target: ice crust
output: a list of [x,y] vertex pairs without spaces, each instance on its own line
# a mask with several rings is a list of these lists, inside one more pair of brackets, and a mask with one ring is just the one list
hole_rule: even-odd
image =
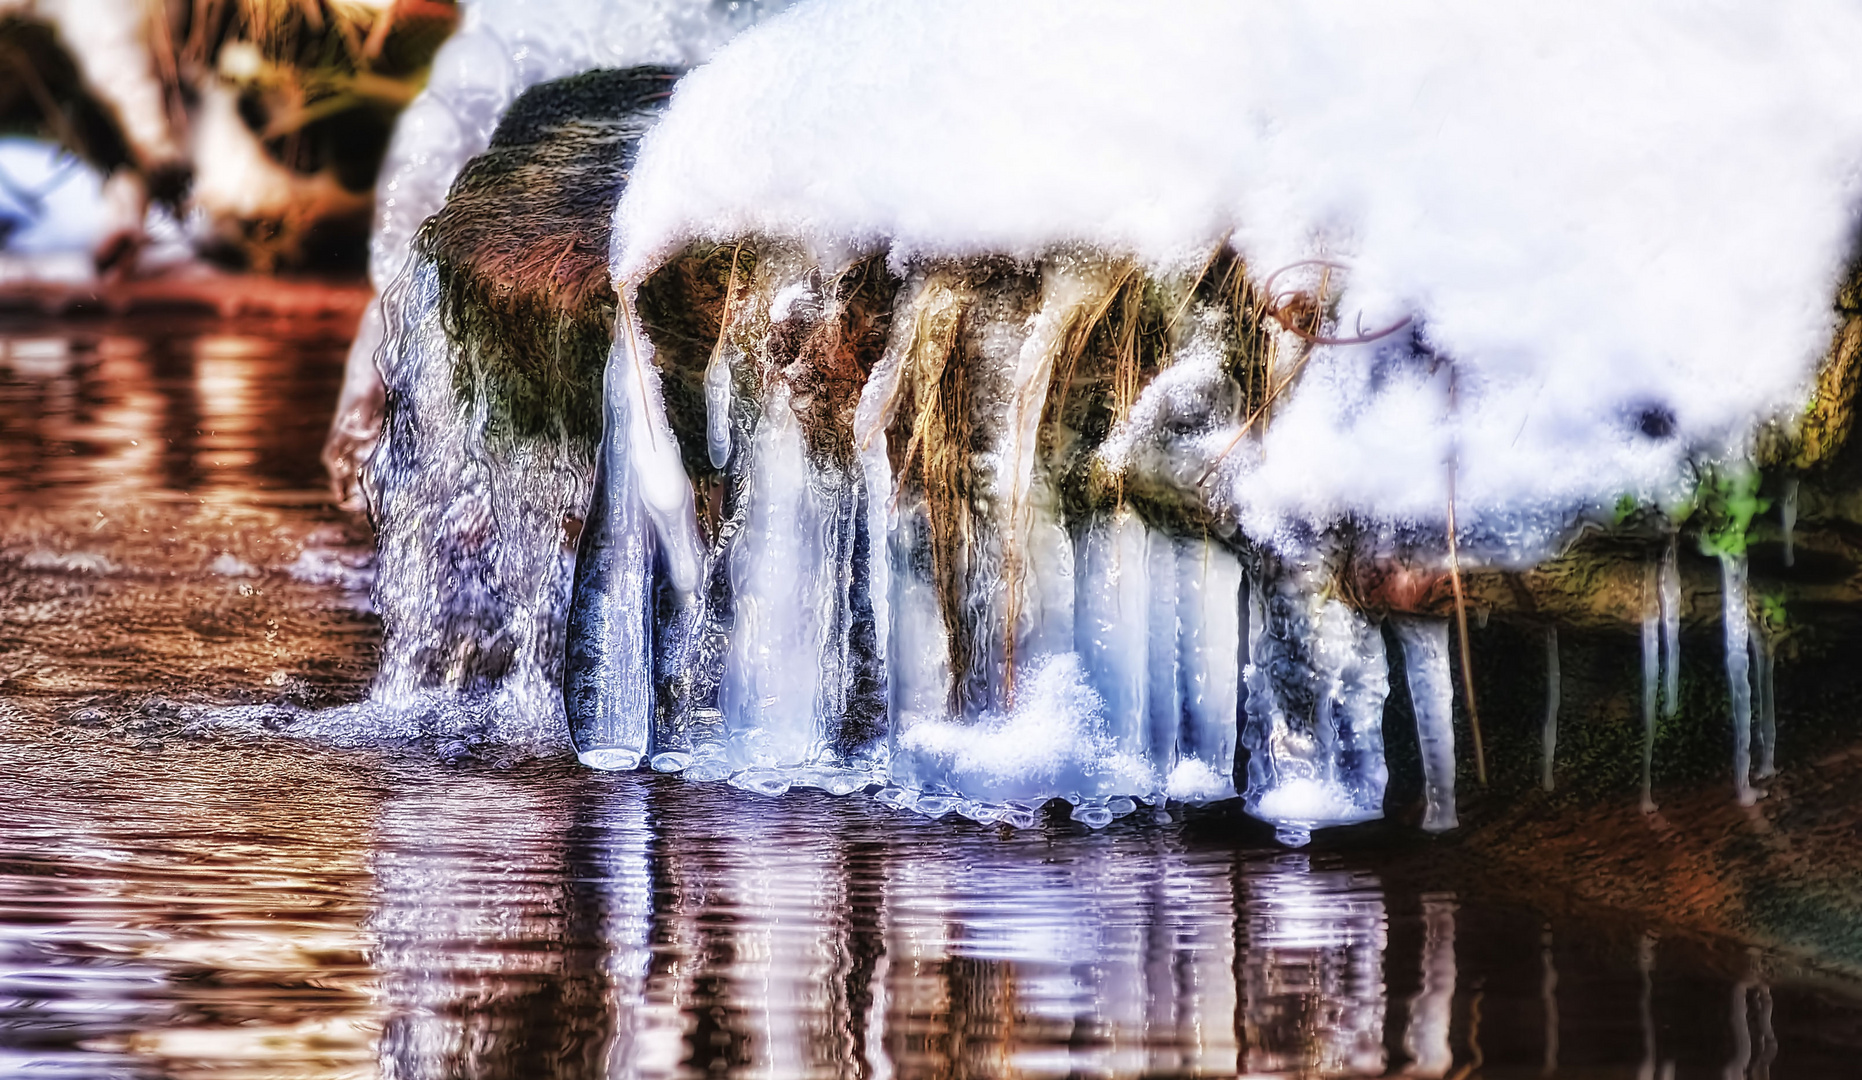
[[[1319,348],[1235,486],[1244,527],[1259,540],[1348,514],[1440,526],[1446,502],[1444,463],[1455,446],[1461,515],[1499,557],[1534,558],[1572,507],[1607,506],[1623,493],[1660,504],[1678,496],[1687,457],[1736,455],[1753,421],[1798,404],[1833,326],[1829,301],[1849,243],[1862,137],[1862,11],[1849,4],[1529,3],[1181,3],[1164,12],[1108,0],[911,4],[842,0],[804,4],[745,35],[681,84],[617,211],[617,277],[635,280],[692,237],[788,236],[821,251],[887,249],[898,267],[920,258],[996,254],[1033,258],[1081,242],[1167,267],[1231,243],[1260,274],[1321,255],[1350,265],[1337,305],[1347,327],[1416,319],[1413,345],[1451,363],[1458,387],[1451,407],[1444,365],[1393,361],[1393,345]],[[1519,521],[1552,520],[1519,536]]]

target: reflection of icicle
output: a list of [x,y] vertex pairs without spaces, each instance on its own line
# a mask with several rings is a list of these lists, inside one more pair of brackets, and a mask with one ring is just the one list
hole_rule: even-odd
[[1407,1075],[1437,1080],[1446,1076],[1454,1062],[1449,1040],[1457,976],[1455,948],[1456,923],[1455,918],[1456,905],[1452,897],[1425,896],[1423,900],[1424,940],[1421,964],[1421,989],[1409,1001],[1409,1016],[1404,1038],[1404,1048],[1412,1060]]
[[1542,974],[1540,991],[1544,1029],[1544,1054],[1542,1075],[1550,1076],[1558,1071],[1559,1046],[1559,1016],[1556,992],[1558,983],[1558,977],[1554,953],[1554,937],[1548,925],[1542,932],[1541,945]]
[[1561,677],[1559,647],[1556,626],[1547,626],[1545,633],[1547,664],[1546,705],[1542,733],[1542,789],[1548,792],[1553,791],[1555,784],[1554,775],[1561,693]]
[[1658,580],[1658,591],[1663,623],[1664,673],[1662,717],[1672,720],[1678,713],[1680,654],[1680,633],[1682,594],[1678,568],[1677,542],[1672,536],[1661,563]]
[[1387,940],[1385,903],[1376,879],[1366,874],[1335,870],[1314,871],[1303,855],[1284,855],[1263,866],[1243,865],[1241,876],[1247,946],[1241,963],[1243,1046],[1242,1071],[1249,1075],[1384,1076],[1387,1069],[1384,1028],[1387,1007],[1383,958]]
[[1449,666],[1448,623],[1442,619],[1398,618],[1393,622],[1402,645],[1424,773],[1426,807],[1422,827],[1428,832],[1442,832],[1456,827],[1454,734],[1452,717],[1453,687]]
[[1758,1053],[1752,1069],[1752,1080],[1770,1080],[1770,1067],[1776,1056],[1778,1047],[1773,1021],[1773,1002],[1770,988],[1763,978],[1759,976],[1755,994],[1756,1004],[1754,1017],[1758,1031]]
[[1748,995],[1756,983],[1749,974],[1736,982],[1732,989],[1730,1023],[1733,1045],[1732,1055],[1722,1073],[1726,1080],[1749,1080],[1748,1068],[1752,1057],[1751,1033],[1748,1018]]
[[1296,846],[1308,842],[1311,829],[1379,818],[1387,776],[1381,730],[1383,704],[1388,692],[1388,667],[1381,635],[1361,614],[1326,594],[1323,574],[1317,567],[1284,567],[1258,583],[1262,613],[1257,634],[1250,619],[1252,650],[1247,672],[1247,724],[1242,740],[1250,750],[1246,812],[1278,826],[1280,841]]
[[1653,1010],[1653,975],[1655,959],[1655,938],[1645,934],[1640,940],[1638,946],[1638,969],[1640,973],[1640,986],[1639,1009],[1643,1047],[1643,1059],[1637,1074],[1637,1080],[1655,1080],[1658,1048]]
[[1760,779],[1770,778],[1775,772],[1775,748],[1776,726],[1774,686],[1774,652],[1762,626],[1755,622],[1750,631],[1750,649],[1753,668],[1753,684],[1757,694],[1755,742],[1758,750],[1754,777]]
[[1787,567],[1794,567],[1794,529],[1798,514],[1799,481],[1796,477],[1784,480],[1783,496],[1780,507],[1783,550],[1783,564]]
[[1725,659],[1734,728],[1734,779],[1738,800],[1741,805],[1753,805],[1758,793],[1751,787],[1751,688],[1749,676],[1749,619],[1746,593],[1747,567],[1744,555],[1722,555],[1723,587],[1722,615],[1725,640]]
[[565,646],[564,696],[572,739],[582,761],[597,768],[632,769],[648,754],[653,695],[652,681],[651,574],[653,551],[649,527],[625,453],[627,414],[613,406],[611,397],[606,413],[609,432],[599,453],[595,490],[581,537]]
[[1657,808],[1652,797],[1652,764],[1657,722],[1658,684],[1660,677],[1660,636],[1661,606],[1657,598],[1657,567],[1652,562],[1646,569],[1644,594],[1645,610],[1641,626],[1642,690],[1643,735],[1641,761],[1641,795],[1640,808],[1643,813],[1653,813]]

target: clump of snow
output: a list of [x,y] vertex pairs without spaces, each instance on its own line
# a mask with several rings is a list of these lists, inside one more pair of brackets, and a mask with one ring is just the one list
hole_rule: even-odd
[[1312,778],[1296,777],[1284,781],[1260,798],[1253,810],[1257,817],[1282,825],[1293,825],[1308,829],[1337,823],[1363,820],[1362,811],[1337,786]]
[[898,751],[918,758],[918,773],[963,792],[987,792],[992,799],[1018,799],[1030,794],[1043,798],[1062,791],[1084,794],[1154,791],[1158,785],[1147,763],[1120,749],[1108,733],[1103,703],[1090,686],[1077,654],[1064,652],[1029,668],[1014,707],[1006,714],[981,718],[975,722],[924,720],[898,736]]
[[1659,503],[1678,494],[1689,458],[1737,456],[1754,422],[1799,405],[1832,329],[1831,299],[1850,244],[1862,140],[1862,8],[1832,0],[1795,4],[1342,0],[1322,5],[1190,1],[1161,8],[1103,0],[832,1],[805,4],[746,34],[682,83],[617,212],[616,277],[633,282],[690,239],[762,234],[799,240],[821,253],[887,247],[901,270],[917,257],[1001,254],[1030,258],[1080,242],[1136,256],[1157,268],[1194,266],[1228,242],[1261,276],[1321,256],[1344,264],[1333,294],[1345,331],[1413,318],[1412,329],[1371,345],[1318,347],[1261,440],[1227,462],[1244,527],[1260,540],[1347,514],[1440,526],[1452,458],[1462,519],[1476,532],[1632,496]]

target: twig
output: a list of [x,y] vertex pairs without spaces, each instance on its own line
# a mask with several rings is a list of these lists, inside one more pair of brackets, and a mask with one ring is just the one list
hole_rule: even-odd
[[[1463,680],[1463,693],[1469,716],[1474,744],[1478,782],[1485,788],[1487,781],[1483,742],[1474,688],[1465,599],[1459,567],[1455,504],[1455,462],[1451,456],[1448,467],[1447,542],[1451,584],[1454,596],[1459,637],[1459,649]],[[1453,400],[1451,380],[1451,406]]]

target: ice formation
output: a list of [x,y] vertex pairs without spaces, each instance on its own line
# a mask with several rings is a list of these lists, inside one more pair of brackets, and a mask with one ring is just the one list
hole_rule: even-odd
[[[384,542],[384,582],[445,572],[484,588],[434,639],[517,650],[530,705],[548,694],[558,632],[568,731],[585,763],[678,772],[761,791],[879,788],[881,801],[926,813],[1025,824],[1050,797],[1097,825],[1147,802],[1240,797],[1287,842],[1384,813],[1388,613],[1419,725],[1428,830],[1455,827],[1455,690],[1448,619],[1363,601],[1345,572],[1358,542],[1443,572],[1474,568],[1528,566],[1625,503],[1661,512],[1687,502],[1704,466],[1743,460],[1755,425],[1801,405],[1827,344],[1862,162],[1862,14],[1834,2],[1793,8],[1354,2],[1322,8],[1190,2],[1160,15],[1108,0],[918,5],[818,0],[763,22],[678,84],[613,210],[614,336],[598,398],[604,434],[585,460],[559,456],[568,434],[503,459],[475,447],[485,416],[434,442],[410,419],[399,468],[448,472],[437,512],[408,503],[401,536],[430,558],[435,536],[470,541],[444,572]],[[521,39],[488,5],[469,18],[398,134],[377,230],[376,280],[394,274],[410,233],[517,88],[580,64],[605,31],[563,16],[561,51]],[[383,370],[415,387],[407,407],[458,424],[461,394],[431,270],[416,260],[401,275]],[[1646,779],[1658,712],[1675,710],[1680,600],[1672,550],[1650,581],[1643,629]],[[1727,664],[1737,706],[1749,663],[1742,562],[1727,562]],[[754,13],[657,37],[627,56],[686,61]],[[1549,787],[1558,713],[1556,637],[1549,637],[1544,753]],[[469,656],[422,669],[449,687],[475,669]]]
[[1751,683],[1750,628],[1747,594],[1747,563],[1744,554],[1721,554],[1723,602],[1722,617],[1725,639],[1725,660],[1732,714],[1734,742],[1733,777],[1737,798],[1742,805],[1752,805],[1760,794],[1751,786],[1752,687]]

